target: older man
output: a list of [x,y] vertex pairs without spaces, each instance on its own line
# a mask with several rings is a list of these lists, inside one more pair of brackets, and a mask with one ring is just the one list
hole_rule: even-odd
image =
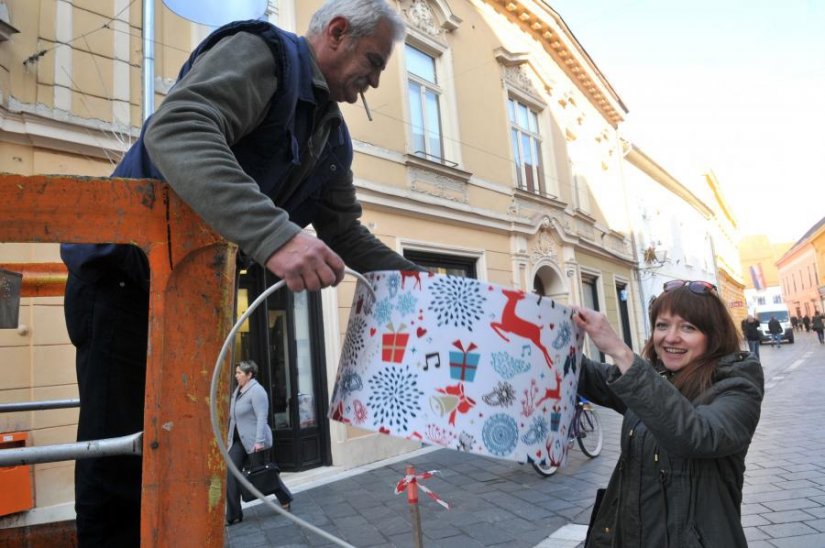
[[[396,42],[404,38],[404,23],[385,0],[329,0],[313,15],[306,37],[299,37],[261,21],[236,22],[218,29],[199,45],[180,71],[179,80],[112,175],[164,179],[206,222],[247,255],[285,280],[292,291],[315,290],[336,284],[342,279],[345,264],[359,271],[418,268],[380,242],[359,221],[361,209],[355,195],[351,167],[353,153],[351,140],[337,102],[353,102],[370,87],[376,87]],[[146,258],[137,247],[122,245],[62,245],[61,254],[70,271],[65,303],[68,330],[77,350],[77,367],[81,406],[77,440],[97,439],[142,431],[146,352],[149,271]],[[138,457],[78,460],[76,467],[76,502],[78,537],[82,546],[135,546],[139,545],[141,465]],[[319,238],[301,230],[311,222]]]

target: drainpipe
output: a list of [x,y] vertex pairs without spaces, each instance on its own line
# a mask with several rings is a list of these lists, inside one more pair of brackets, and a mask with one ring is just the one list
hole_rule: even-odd
[[154,112],[154,21],[155,17],[154,12],[154,0],[143,0],[143,7],[143,98],[142,107],[143,119],[144,121]]

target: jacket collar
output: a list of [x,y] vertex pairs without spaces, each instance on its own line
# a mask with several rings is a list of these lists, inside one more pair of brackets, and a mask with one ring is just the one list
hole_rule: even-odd
[[298,49],[300,80],[298,94],[298,99],[315,105],[328,103],[328,114],[342,121],[343,116],[337,103],[329,100],[329,87],[323,74],[320,69],[315,55],[305,37],[298,37]]

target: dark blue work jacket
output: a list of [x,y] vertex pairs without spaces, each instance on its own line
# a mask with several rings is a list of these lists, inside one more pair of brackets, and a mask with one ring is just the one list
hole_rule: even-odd
[[[301,165],[301,153],[315,130],[313,122],[317,105],[312,80],[312,59],[306,40],[263,21],[242,21],[228,24],[214,31],[195,49],[181,69],[178,81],[190,70],[195,59],[223,38],[242,31],[260,35],[270,48],[278,68],[278,88],[263,122],[231,147],[240,166],[279,207],[287,211],[291,221],[302,227],[312,222],[326,184],[334,177],[349,173],[353,155],[351,139],[344,121],[331,132],[327,143],[307,177],[288,196],[283,196],[283,185],[292,170]],[[149,275],[148,261],[140,248],[125,244],[61,244],[61,257],[71,272],[86,280],[93,281],[107,274],[125,275],[148,289]],[[113,177],[165,179],[150,160],[144,144],[144,134],[149,122],[147,118],[138,140],[133,144],[113,173]]]

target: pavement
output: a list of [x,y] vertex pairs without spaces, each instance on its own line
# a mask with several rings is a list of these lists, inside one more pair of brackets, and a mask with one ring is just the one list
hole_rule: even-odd
[[[354,546],[414,547],[410,508],[404,495],[394,495],[394,485],[404,476],[405,466],[411,463],[417,471],[436,470],[440,473],[423,483],[452,507],[447,510],[421,493],[419,506],[425,547],[576,548],[582,546],[596,488],[605,486],[618,457],[618,439],[621,417],[612,411],[599,408],[606,441],[601,455],[591,460],[574,447],[567,465],[549,478],[540,477],[530,466],[444,449],[426,448],[403,456],[348,470],[328,467],[282,476],[295,495],[291,513]],[[761,359],[765,370],[766,392],[761,419],[748,455],[741,519],[751,548],[825,548],[825,397],[825,345],[819,345],[815,333],[796,332],[796,344],[779,347],[761,346]],[[258,501],[245,506],[243,522],[226,529],[226,548],[336,546],[331,541],[301,527]]]

